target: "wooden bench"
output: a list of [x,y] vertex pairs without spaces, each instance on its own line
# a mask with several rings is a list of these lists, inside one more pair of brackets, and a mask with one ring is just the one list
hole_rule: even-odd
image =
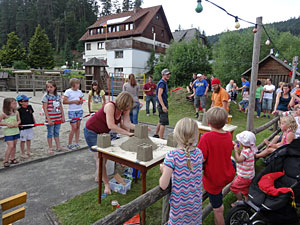
[[12,211],[9,212],[2,215],[2,211],[3,212],[16,207],[20,205],[25,203],[27,199],[27,193],[25,192],[18,194],[7,198],[2,200],[0,200],[0,206],[1,206],[0,210],[0,214],[1,218],[0,225],[9,225],[25,217],[25,207],[21,207]]

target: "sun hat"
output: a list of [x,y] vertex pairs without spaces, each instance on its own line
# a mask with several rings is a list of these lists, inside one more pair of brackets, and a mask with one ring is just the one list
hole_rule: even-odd
[[18,101],[28,100],[32,97],[29,97],[25,96],[27,95],[21,94],[17,96],[16,99]]
[[197,77],[202,77],[202,74],[197,74]]
[[220,84],[220,80],[218,78],[214,78],[211,83],[211,85],[218,84]]
[[253,133],[249,131],[244,131],[236,135],[237,140],[243,145],[245,146],[249,146],[255,154],[258,150],[255,144],[256,142],[256,138],[254,134],[255,133]]

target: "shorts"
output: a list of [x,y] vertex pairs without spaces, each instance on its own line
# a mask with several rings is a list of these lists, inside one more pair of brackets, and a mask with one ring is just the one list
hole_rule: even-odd
[[22,141],[33,140],[34,136],[33,128],[29,128],[29,129],[20,130],[20,141]]
[[17,135],[5,136],[4,137],[5,142],[9,141],[13,141],[19,139],[20,138],[20,134],[15,134]]
[[211,194],[207,192],[208,194],[209,199],[211,204],[214,210],[215,209],[219,208],[221,207],[223,203],[222,199],[223,199],[222,191],[218,194]]
[[97,133],[93,131],[88,129],[85,126],[84,131],[84,135],[86,142],[89,147],[89,149],[93,152],[97,152],[97,151],[92,149],[91,147],[97,145],[97,139],[98,135]]
[[206,106],[206,100],[205,95],[195,95],[194,100],[194,104],[195,108],[199,108],[199,103],[200,101],[201,108],[205,108]]
[[59,137],[59,132],[61,125],[62,124],[56,124],[52,125],[47,125],[47,138],[58,137]]
[[68,117],[69,119],[73,119],[78,118],[78,120],[73,120],[69,122],[71,123],[76,123],[78,121],[82,120],[83,114],[83,110],[78,110],[80,111],[68,111]]
[[234,180],[231,185],[230,190],[235,193],[235,194],[240,192],[241,193],[245,196],[248,196],[249,187],[251,183],[252,179],[248,179],[238,176],[234,179]]
[[168,112],[164,112],[162,109],[162,107],[163,106],[159,105],[157,107],[159,114],[160,121],[159,121],[161,125],[165,126],[168,125],[169,125],[169,123]]
[[263,110],[272,110],[272,99],[269,99],[263,98],[262,107]]
[[239,102],[239,106],[240,105],[244,108],[242,109],[246,109],[248,107],[249,101],[247,100],[242,100]]

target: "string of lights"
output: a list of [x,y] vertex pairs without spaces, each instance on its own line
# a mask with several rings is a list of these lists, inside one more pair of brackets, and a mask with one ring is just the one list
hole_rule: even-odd
[[[228,12],[227,10],[213,2],[209,0],[204,0],[207,2],[208,2],[213,5],[225,12],[228,15],[234,18],[235,20],[235,28],[237,29],[241,28],[240,27],[239,21],[242,21],[252,25],[254,25],[253,33],[256,33],[257,31],[257,24],[250,21],[244,19],[238,16],[236,16]],[[272,44],[273,49],[277,50],[276,51],[275,57],[279,57],[279,50],[276,46],[274,42],[267,31],[267,30],[263,24],[262,25],[263,29],[265,33],[267,36],[267,40],[265,43],[265,45],[270,46],[268,45]],[[201,13],[203,11],[203,7],[201,3],[203,1],[201,0],[197,0],[197,6],[195,9],[195,10],[197,13]],[[284,61],[285,63],[287,62],[286,58],[282,55],[284,57]]]

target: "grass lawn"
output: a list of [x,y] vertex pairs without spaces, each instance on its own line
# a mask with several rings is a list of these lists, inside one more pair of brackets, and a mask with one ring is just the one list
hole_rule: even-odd
[[[112,200],[116,200],[122,205],[123,205],[131,201],[141,194],[141,181],[140,178],[138,184],[132,183],[132,189],[125,195],[114,193],[106,198],[102,199],[102,203],[100,206],[97,202],[97,188],[91,191],[79,196],[53,208],[53,210],[62,225],[71,225],[75,224],[86,225],[91,224],[112,212],[112,209],[110,203]],[[169,99],[169,114],[170,126],[174,127],[178,120],[184,117],[189,117],[194,118],[194,113],[195,115],[193,104],[185,100],[185,93],[180,91],[172,95]],[[247,117],[245,114],[238,111],[238,106],[233,103],[230,107],[230,113],[233,117],[232,124],[237,125],[238,129],[234,132],[236,134],[246,129],[246,123]],[[159,201],[147,209],[147,216],[146,220],[148,225],[156,225],[160,224],[161,218],[161,210],[162,202]],[[148,171],[147,177],[147,191],[158,185],[160,174],[159,168],[158,166]],[[158,122],[158,116],[152,116],[147,117],[145,111],[140,111],[139,116],[139,121],[155,124]],[[230,207],[230,205],[235,199],[234,194],[230,193],[224,198],[225,214]],[[261,143],[263,139],[270,135],[272,131],[267,130],[257,135],[257,144]],[[263,118],[255,119],[255,128],[264,124],[270,120]],[[211,213],[202,224],[209,225],[214,224],[213,219],[213,214]],[[262,167],[262,163],[258,163],[257,166]],[[207,105],[210,106],[210,100],[208,100]]]

